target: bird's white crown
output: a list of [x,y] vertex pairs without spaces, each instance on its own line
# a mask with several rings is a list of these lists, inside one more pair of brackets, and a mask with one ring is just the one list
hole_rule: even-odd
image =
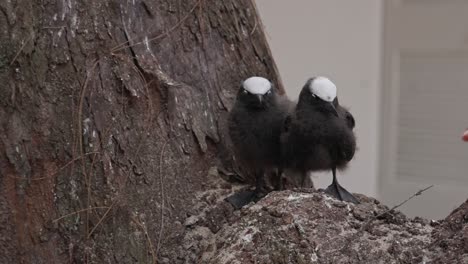
[[330,102],[331,102],[336,98],[337,92],[337,87],[332,81],[325,77],[320,76],[315,78],[310,82],[309,87],[311,93],[325,101]]
[[242,85],[244,89],[251,93],[252,94],[260,95],[264,95],[266,93],[271,89],[272,85],[268,80],[262,77],[253,76],[245,80]]

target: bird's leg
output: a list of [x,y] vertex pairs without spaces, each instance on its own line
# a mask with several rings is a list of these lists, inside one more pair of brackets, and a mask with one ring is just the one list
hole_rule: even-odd
[[263,172],[260,173],[260,171],[255,171],[254,174],[255,174],[256,188],[255,190],[248,189],[246,190],[242,190],[227,197],[224,200],[232,205],[235,209],[239,209],[248,204],[254,201],[258,201],[261,198],[259,194],[262,187],[264,186],[263,181]]
[[262,198],[267,194],[265,187],[264,174],[264,170],[255,171],[256,190],[251,190],[244,190],[234,194],[224,199],[235,207],[233,208],[239,209],[248,204],[252,202],[256,202]]
[[301,188],[309,188],[314,189],[314,185],[312,180],[308,172],[307,171],[303,171],[302,173],[301,171],[302,180],[301,184]]
[[281,166],[280,168],[278,168],[276,173],[278,173],[275,175],[276,180],[276,184],[275,189],[276,191],[280,191],[284,189],[282,178],[283,170]]
[[333,167],[332,170],[333,175],[333,179],[332,184],[324,191],[329,194],[333,196],[342,201],[345,201],[354,203],[358,204],[359,202],[356,198],[338,183],[336,176],[336,167]]
[[265,183],[264,174],[264,170],[260,170],[256,171],[255,179],[256,181],[256,186],[255,193],[258,199],[259,199],[265,196],[266,195],[266,191],[265,187],[266,187]]
[[301,173],[302,179],[301,184],[301,188],[305,188],[305,187],[307,180],[308,176],[307,172],[303,172]]

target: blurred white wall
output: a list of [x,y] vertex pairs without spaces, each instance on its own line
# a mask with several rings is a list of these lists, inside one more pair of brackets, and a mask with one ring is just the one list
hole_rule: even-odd
[[[356,120],[356,130],[359,149],[349,168],[344,172],[338,175],[340,182],[350,191],[378,197],[377,188],[378,145],[380,108],[381,40],[382,32],[382,0],[356,0],[352,1],[334,0],[307,0],[285,1],[255,0],[266,30],[268,40],[288,94],[292,99],[296,99],[302,86],[309,77],[320,75],[328,76],[337,84],[340,103],[349,107]],[[314,178],[315,186],[324,187],[331,183],[331,173],[326,173]]]

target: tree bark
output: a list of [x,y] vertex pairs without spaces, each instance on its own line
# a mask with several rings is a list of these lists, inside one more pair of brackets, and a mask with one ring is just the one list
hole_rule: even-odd
[[0,263],[153,263],[160,259],[167,260],[177,259],[177,247],[184,234],[183,222],[193,214],[201,192],[211,189],[219,177],[216,168],[230,169],[231,157],[224,123],[241,80],[252,75],[266,76],[283,91],[254,3],[250,0],[230,1],[115,0],[99,1],[68,0],[64,1],[42,1],[13,0],[0,2],[0,78],[1,82],[0,97]]

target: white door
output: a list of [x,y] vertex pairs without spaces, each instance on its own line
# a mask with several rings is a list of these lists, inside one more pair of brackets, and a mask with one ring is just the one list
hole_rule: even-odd
[[433,188],[404,205],[400,210],[411,216],[422,216],[439,219],[444,217],[468,198],[468,143],[461,142],[461,135],[468,126],[468,0],[385,0],[384,13],[382,121],[379,190],[383,201],[389,205],[394,205],[426,186],[434,184]]

